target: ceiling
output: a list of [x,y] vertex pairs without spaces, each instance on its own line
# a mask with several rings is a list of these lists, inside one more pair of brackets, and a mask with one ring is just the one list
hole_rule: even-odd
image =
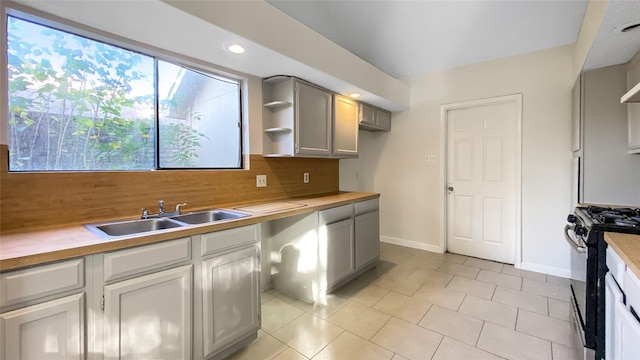
[[[238,41],[248,46],[248,51],[240,58],[230,59],[229,54],[213,53],[208,61],[260,77],[285,74],[302,78],[340,94],[361,93],[360,100],[393,111],[404,111],[410,106],[410,90],[402,78],[576,43],[586,14],[590,15],[580,44],[589,46],[584,69],[588,70],[628,62],[640,47],[640,28],[626,33],[620,33],[621,26],[640,21],[640,0],[330,0],[273,0],[205,1],[160,0],[209,24],[209,29],[201,28],[207,37]],[[185,17],[184,28],[205,24],[198,21],[188,21]],[[197,56],[201,56],[203,48],[198,44]],[[574,57],[576,64],[584,59]]]
[[298,0],[294,1],[266,0],[271,4],[346,49],[395,78],[400,78],[529,52],[574,43],[577,39],[588,3],[584,0],[528,1],[505,0],[499,1],[429,1],[425,0],[407,1],[394,0],[385,1]]
[[610,0],[603,18],[589,53],[585,64],[583,70],[591,70],[607,66],[626,63],[637,53],[640,48],[640,28],[627,32],[620,32],[625,27],[634,24],[640,23],[640,1],[636,0],[632,1],[626,0]]

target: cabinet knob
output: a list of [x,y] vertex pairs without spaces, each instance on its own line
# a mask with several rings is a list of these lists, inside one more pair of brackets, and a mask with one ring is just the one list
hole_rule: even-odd
[[452,186],[448,186],[447,190],[450,192],[453,192],[454,191],[454,187]]

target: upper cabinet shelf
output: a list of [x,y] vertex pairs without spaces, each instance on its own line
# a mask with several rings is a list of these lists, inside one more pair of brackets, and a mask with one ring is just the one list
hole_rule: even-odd
[[625,103],[640,102],[640,83],[638,83],[631,89],[625,94],[621,97],[621,103]]
[[291,128],[275,127],[274,128],[270,128],[264,129],[264,132],[267,133],[284,133],[291,132],[292,130]]
[[272,102],[265,103],[264,106],[266,108],[272,109],[276,109],[290,106],[291,104],[291,102],[285,101],[270,101]]

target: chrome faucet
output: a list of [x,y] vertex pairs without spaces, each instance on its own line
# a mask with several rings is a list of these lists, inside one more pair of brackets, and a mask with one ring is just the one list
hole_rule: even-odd
[[144,208],[141,209],[142,213],[141,215],[141,219],[158,218],[163,217],[167,217],[176,216],[181,214],[180,208],[187,205],[187,203],[180,203],[176,205],[174,211],[169,213],[165,212],[164,204],[164,200],[159,200],[159,214],[149,214],[148,209]]

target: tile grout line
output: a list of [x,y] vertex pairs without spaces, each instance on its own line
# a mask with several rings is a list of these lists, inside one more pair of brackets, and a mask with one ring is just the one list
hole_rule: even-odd
[[435,356],[439,348],[442,344],[443,341],[446,336],[444,335],[443,335],[438,344],[438,345],[435,349],[432,356],[431,355],[430,359],[433,359]]

